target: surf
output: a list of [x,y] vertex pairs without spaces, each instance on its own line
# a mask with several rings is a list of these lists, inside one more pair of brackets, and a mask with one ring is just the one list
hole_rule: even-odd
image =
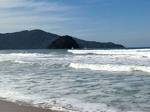
[[122,65],[108,64],[103,65],[105,64],[90,64],[76,63],[72,63],[69,65],[71,68],[80,69],[87,69],[101,71],[117,72],[130,72],[139,71],[146,72],[150,73],[150,67],[148,66],[144,66],[130,65]]

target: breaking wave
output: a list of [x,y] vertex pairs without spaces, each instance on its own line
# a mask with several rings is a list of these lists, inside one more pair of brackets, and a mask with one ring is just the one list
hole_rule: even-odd
[[90,54],[105,55],[139,55],[143,56],[150,57],[150,49],[131,49],[133,50],[129,49],[131,50],[68,50],[69,53],[78,54],[82,55],[85,54]]
[[[1,73],[0,84],[0,99],[10,101],[21,104],[22,103],[28,104],[45,108],[49,108],[53,110],[67,112],[132,112],[136,112],[144,109],[149,106],[149,102],[143,104],[139,102],[149,98],[149,77],[145,76],[140,77],[134,76],[130,77],[123,72],[129,72],[129,74],[135,74],[131,72],[137,71],[136,73],[140,72],[150,73],[150,59],[149,50],[144,49],[144,50],[91,50],[69,50],[72,52],[76,51],[77,54],[68,53],[64,52],[51,51],[47,52],[39,51],[38,52],[32,51],[31,53],[27,51],[15,52],[10,51],[0,52],[0,68]],[[97,73],[97,71],[105,71],[111,73],[116,72],[121,73],[123,77],[116,78],[116,75],[110,75],[106,76],[100,75],[93,75],[91,78],[91,74]],[[142,97],[134,97],[136,92],[136,95]],[[85,73],[89,75],[81,75]],[[138,108],[137,105],[142,105]],[[148,111],[143,112],[150,112],[148,107]],[[137,87],[140,83],[140,85],[137,89]],[[136,100],[130,103],[134,99]],[[87,71],[85,70],[90,69]],[[123,79],[126,78],[126,80]]]
[[119,72],[128,72],[137,71],[141,71],[150,73],[150,67],[146,66],[142,66],[130,65],[120,65],[106,64],[107,65],[99,64],[88,64],[76,63],[72,63],[71,62],[70,67],[77,69],[87,69],[100,71],[104,71]]

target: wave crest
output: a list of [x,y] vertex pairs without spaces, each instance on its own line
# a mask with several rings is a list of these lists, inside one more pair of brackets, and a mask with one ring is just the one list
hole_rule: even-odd
[[68,50],[69,53],[78,54],[82,55],[85,54],[90,54],[105,55],[137,55],[150,57],[150,49],[131,49],[133,50],[129,49],[131,50]]
[[100,71],[104,71],[119,72],[126,72],[137,71],[141,71],[150,73],[150,67],[146,66],[142,66],[130,65],[118,65],[108,64],[104,65],[100,64],[88,64],[76,63],[72,63],[71,62],[70,67],[77,69],[87,69]]

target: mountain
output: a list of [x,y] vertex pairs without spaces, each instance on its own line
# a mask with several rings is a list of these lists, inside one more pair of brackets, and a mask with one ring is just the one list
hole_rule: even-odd
[[50,33],[42,31],[43,30],[33,30],[29,31],[28,30],[19,32],[12,33],[0,34],[0,49],[44,49],[48,47],[51,43],[52,42],[56,39],[60,37],[59,36],[55,34]]
[[[59,48],[63,47],[61,48],[63,49],[65,44],[67,43],[67,44],[70,49],[70,45],[71,45],[75,44],[79,46],[76,48],[101,48],[105,49],[120,48],[124,48],[124,46],[112,43],[111,42],[107,43],[103,43],[91,41],[87,41],[76,38],[69,36],[61,36],[51,33],[46,32],[41,30],[30,30],[32,31],[25,30],[20,32],[10,33],[0,34],[0,49],[45,49],[52,48],[51,45],[52,43],[54,46],[54,41],[55,43],[57,39],[57,47],[59,43],[62,44]],[[60,41],[65,40],[65,42],[64,43],[60,42]],[[66,37],[69,37],[67,41],[67,38]],[[55,48],[57,48],[56,46]],[[59,39],[59,42],[58,40]],[[68,41],[69,40],[69,43]]]
[[93,41],[87,41],[76,38],[74,38],[79,45],[79,47],[83,49],[87,48],[88,50],[88,48],[93,49],[121,49],[125,48],[123,45],[117,44],[110,42],[105,43]]

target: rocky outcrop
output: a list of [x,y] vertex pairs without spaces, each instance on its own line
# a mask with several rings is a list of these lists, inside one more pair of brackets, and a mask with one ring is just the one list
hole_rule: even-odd
[[79,49],[80,48],[77,42],[70,36],[66,35],[67,36],[62,36],[57,39],[53,42],[51,44],[49,47],[51,49]]

